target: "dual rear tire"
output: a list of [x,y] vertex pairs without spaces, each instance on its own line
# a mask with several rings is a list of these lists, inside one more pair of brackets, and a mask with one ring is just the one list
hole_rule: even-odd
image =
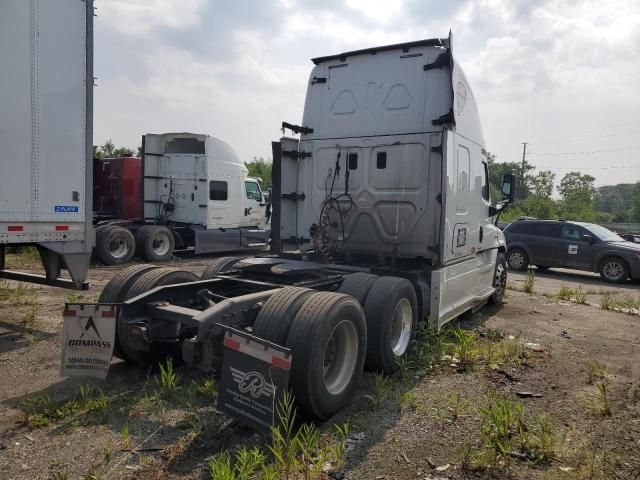
[[118,265],[129,262],[135,254],[151,262],[160,262],[167,261],[172,257],[175,247],[175,239],[172,232],[165,226],[147,225],[137,228],[135,235],[127,228],[117,225],[105,225],[96,228],[96,241],[95,254],[99,261],[106,265]]
[[[197,281],[198,277],[193,273],[183,270],[168,268],[161,268],[155,265],[133,265],[120,271],[104,288],[99,298],[99,303],[121,303],[144,293],[159,286]],[[146,327],[154,341],[148,351],[144,351],[133,348],[129,336],[129,325],[137,320],[128,318],[120,311],[116,323],[116,339],[114,351],[115,356],[139,365],[145,365],[157,362],[168,356],[176,356],[178,344],[174,336],[170,336],[163,338],[154,337],[154,332],[164,331],[165,322],[149,319],[146,323]]]
[[285,287],[268,299],[262,307],[253,325],[253,334],[263,339],[290,348],[294,359],[290,383],[299,411],[311,419],[326,420],[348,405],[353,397],[364,369],[391,373],[398,368],[398,359],[407,353],[409,345],[415,333],[418,314],[416,294],[411,282],[403,278],[385,277],[361,273],[346,276],[338,292],[321,292],[299,287]]

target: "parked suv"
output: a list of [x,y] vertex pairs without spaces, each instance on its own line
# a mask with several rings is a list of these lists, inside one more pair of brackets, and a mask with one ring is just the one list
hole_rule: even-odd
[[545,220],[524,220],[511,223],[504,231],[507,243],[507,262],[512,270],[526,270],[531,263],[541,269],[552,267],[559,267],[598,272],[605,281],[617,283],[625,281],[629,278],[640,279],[640,245],[626,241],[618,235],[599,225],[578,222]]

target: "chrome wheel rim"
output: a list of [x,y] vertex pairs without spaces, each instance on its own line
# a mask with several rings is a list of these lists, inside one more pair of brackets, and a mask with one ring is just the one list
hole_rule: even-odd
[[395,356],[402,356],[406,351],[410,341],[412,331],[413,317],[412,307],[410,301],[406,298],[402,298],[397,304],[393,314],[393,318],[391,326],[390,343],[391,348]]
[[519,252],[514,252],[509,255],[509,263],[511,267],[516,268],[521,268],[524,264],[524,256]]
[[618,262],[614,261],[610,261],[605,264],[603,270],[604,274],[607,279],[616,281],[621,279],[624,274],[624,269],[622,265]]
[[334,328],[327,343],[323,360],[323,379],[326,390],[333,395],[337,395],[344,391],[353,376],[355,370],[358,353],[358,335],[355,325],[350,320],[341,320]]
[[152,240],[152,249],[155,254],[159,256],[164,256],[169,252],[170,248],[170,241],[166,233],[160,232],[155,235]]
[[124,237],[120,235],[116,235],[111,238],[109,245],[109,251],[111,256],[116,259],[121,259],[126,257],[129,251],[127,243]]

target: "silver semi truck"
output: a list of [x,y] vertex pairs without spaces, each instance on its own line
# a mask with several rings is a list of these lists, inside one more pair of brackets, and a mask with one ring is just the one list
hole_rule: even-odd
[[[427,321],[437,329],[467,310],[502,301],[506,284],[505,241],[492,219],[513,197],[513,176],[505,176],[501,201],[493,205],[489,196],[488,166],[478,111],[471,87],[453,56],[450,36],[319,57],[309,77],[302,125],[282,124],[296,135],[273,142],[273,204],[271,254],[257,257],[216,259],[198,279],[190,272],[150,265],[131,266],[119,272],[101,293],[100,304],[117,305],[115,355],[138,364],[155,363],[172,354],[191,366],[221,375],[218,408],[255,427],[267,429],[274,421],[274,407],[285,389],[293,391],[299,411],[310,418],[327,419],[350,403],[364,368],[393,373],[414,338],[418,322]],[[102,307],[67,304],[67,312]]]

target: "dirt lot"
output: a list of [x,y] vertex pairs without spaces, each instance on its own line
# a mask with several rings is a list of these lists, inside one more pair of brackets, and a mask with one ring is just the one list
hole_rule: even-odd
[[[522,274],[511,274],[508,296],[502,309],[487,307],[460,320],[461,328],[438,336],[430,332],[416,344],[413,355],[392,378],[366,373],[351,407],[320,428],[324,441],[333,442],[333,425],[349,421],[346,461],[333,478],[366,479],[490,478],[640,478],[640,334],[638,314],[601,309],[603,291],[612,289],[588,274],[551,272],[537,273],[531,295],[522,291],[527,280]],[[0,479],[82,478],[210,478],[207,460],[225,450],[234,452],[240,447],[266,446],[272,440],[256,434],[216,412],[213,382],[198,372],[181,369],[176,390],[162,395],[158,373],[115,361],[107,382],[62,379],[58,376],[63,301],[92,300],[117,269],[101,267],[90,270],[91,291],[80,294],[48,287],[24,287],[5,281],[0,290]],[[640,299],[637,284],[613,289],[614,307]],[[200,273],[208,260],[192,257],[175,263],[183,268]],[[562,286],[572,289],[573,294],[559,295]],[[575,294],[579,285],[587,299]],[[333,456],[331,468],[339,463]]]

